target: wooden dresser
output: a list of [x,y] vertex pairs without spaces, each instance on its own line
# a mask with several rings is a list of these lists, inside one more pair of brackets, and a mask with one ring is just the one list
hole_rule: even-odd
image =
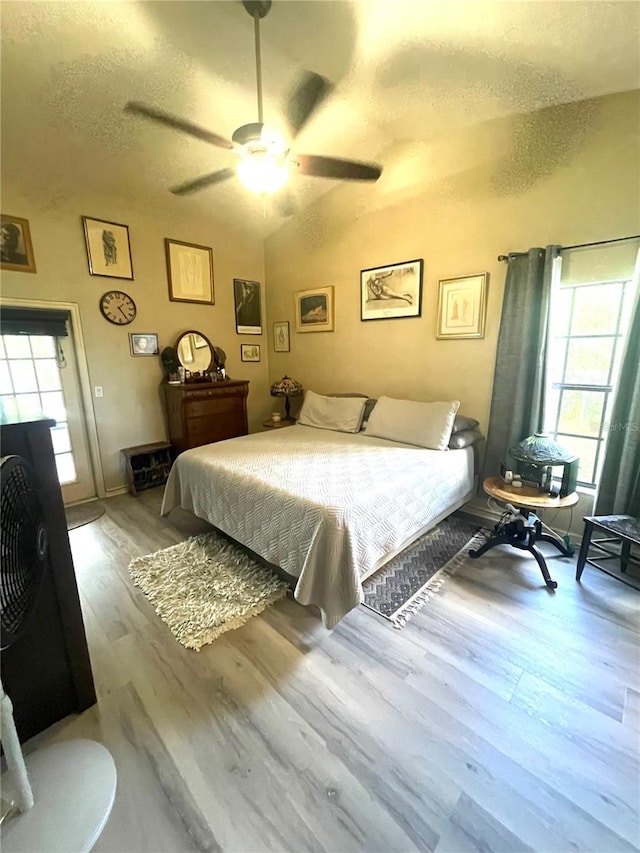
[[163,384],[167,411],[169,437],[177,453],[198,446],[248,434],[246,399],[248,394],[249,381],[229,380],[224,382],[204,383],[189,383],[178,385]]

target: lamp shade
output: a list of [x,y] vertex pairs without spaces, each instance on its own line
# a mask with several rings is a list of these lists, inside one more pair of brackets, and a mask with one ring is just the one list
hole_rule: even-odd
[[509,453],[513,459],[533,465],[543,466],[564,464],[575,460],[575,454],[563,448],[546,433],[539,432],[524,439],[514,447],[510,449]]
[[303,386],[296,380],[286,375],[271,385],[270,392],[272,396],[282,396],[287,397],[294,396],[298,396],[303,393]]

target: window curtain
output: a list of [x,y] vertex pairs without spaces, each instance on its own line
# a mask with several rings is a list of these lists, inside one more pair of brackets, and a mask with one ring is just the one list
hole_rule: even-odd
[[613,405],[603,465],[594,508],[594,515],[626,514],[640,519],[640,253],[639,249],[634,272],[634,282],[636,289],[635,307],[628,332],[627,342],[622,361],[617,390]]
[[508,266],[495,366],[492,400],[482,481],[486,477],[496,475],[510,448],[526,437],[544,429],[544,402],[546,383],[546,360],[551,290],[560,246],[549,246],[545,249],[536,247],[525,253],[513,253],[508,256]]

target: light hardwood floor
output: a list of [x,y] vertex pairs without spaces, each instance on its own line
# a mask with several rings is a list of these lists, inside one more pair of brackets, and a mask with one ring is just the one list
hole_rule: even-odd
[[534,560],[502,547],[463,567],[402,632],[360,607],[329,633],[315,614],[288,598],[198,653],[181,648],[127,576],[131,558],[181,541],[185,535],[158,515],[161,489],[136,497],[124,496],[103,501],[107,512],[100,520],[70,533],[99,699],[98,705],[80,716],[68,718],[31,741],[28,747],[79,736],[95,737],[112,750],[119,776],[116,805],[96,850],[104,851],[413,851],[631,851],[640,848],[638,751],[640,710],[639,597],[636,592],[588,566],[581,586],[574,582],[574,562],[550,555],[550,571],[560,585],[555,595],[546,589]]

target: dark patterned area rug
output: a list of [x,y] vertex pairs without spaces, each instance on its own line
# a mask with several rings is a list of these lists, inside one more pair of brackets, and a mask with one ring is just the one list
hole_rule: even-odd
[[485,541],[479,526],[451,515],[395,557],[363,583],[364,605],[390,621],[397,628],[402,628],[415,612],[423,607],[444,582],[447,576],[453,574],[466,557],[469,549],[479,546],[474,540]]

